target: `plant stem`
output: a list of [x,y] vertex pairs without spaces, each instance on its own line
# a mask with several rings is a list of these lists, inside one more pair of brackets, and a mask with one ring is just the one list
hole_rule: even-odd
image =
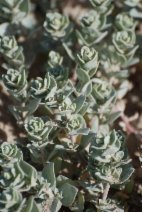
[[44,155],[44,151],[42,147],[40,150],[41,151],[41,155],[43,166],[47,165],[46,164],[45,158]]
[[102,194],[102,199],[104,202],[107,198],[110,187],[110,184],[108,183],[106,183],[106,185],[104,189],[103,196]]
[[52,138],[51,140],[52,140],[59,134],[62,129],[60,127],[55,133]]

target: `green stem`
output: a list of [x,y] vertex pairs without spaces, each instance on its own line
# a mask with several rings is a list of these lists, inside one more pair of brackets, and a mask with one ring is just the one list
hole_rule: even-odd
[[104,189],[103,196],[102,194],[102,199],[104,202],[107,198],[110,187],[110,184],[108,183],[106,183],[106,185]]
[[51,140],[52,140],[61,132],[62,128],[60,128],[57,130],[56,131],[53,136]]
[[42,147],[40,150],[41,151],[41,155],[43,166],[47,165],[46,164],[46,161],[44,155],[44,151]]

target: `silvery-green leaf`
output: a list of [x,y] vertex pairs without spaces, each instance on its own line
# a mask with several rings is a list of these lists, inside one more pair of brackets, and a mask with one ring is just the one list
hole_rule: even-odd
[[78,192],[77,195],[76,199],[77,198],[75,205],[71,206],[70,205],[70,209],[71,211],[75,211],[79,212],[83,211],[84,207],[85,198],[84,197],[81,192]]
[[70,50],[66,43],[62,43],[62,44],[66,51],[69,57],[73,60],[75,60],[75,58],[72,51],[71,52],[71,48]]
[[[110,77],[112,76],[120,78],[127,78],[129,76],[130,72],[129,70],[122,70],[115,72],[110,72],[106,74]],[[123,67],[124,67],[124,66],[123,65]]]
[[134,168],[130,165],[132,164],[126,164],[128,165],[124,165],[122,168],[123,170],[120,181],[122,183],[127,182],[125,181],[129,180],[130,177],[134,171]]
[[72,113],[79,113],[79,112],[83,106],[84,105],[85,99],[86,99],[84,94],[83,94],[79,96],[72,102],[75,103],[76,107],[74,112]]
[[123,65],[121,66],[124,68],[129,67],[136,64],[140,62],[140,59],[136,57],[137,58],[133,58],[129,61]]
[[62,175],[59,175],[56,180],[57,182],[57,188],[60,188],[63,184],[67,183],[73,186],[75,186],[74,182],[70,179]]
[[91,130],[96,133],[99,131],[99,118],[96,116],[91,122]]
[[62,167],[62,159],[59,157],[54,158],[51,162],[55,163],[54,164],[55,175],[59,174],[60,171]]
[[1,37],[9,35],[15,35],[17,30],[17,25],[15,24],[9,23],[7,22],[0,25],[0,35]]
[[26,177],[29,181],[30,186],[35,186],[37,178],[37,172],[35,168],[29,164],[24,161],[20,161],[20,165],[26,176]]
[[107,115],[107,120],[104,122],[102,123],[106,124],[110,124],[116,120],[122,113],[120,110],[119,112],[117,112],[113,113],[108,116]]
[[26,203],[26,207],[24,209],[25,212],[40,212],[32,196],[31,196]]
[[123,81],[121,85],[119,87],[117,91],[117,97],[118,99],[122,99],[126,94],[129,88],[129,83],[126,79],[125,81]]
[[52,160],[51,159],[57,152],[61,150],[65,150],[64,146],[62,145],[56,145],[50,154],[49,153],[48,160]]
[[25,0],[21,2],[23,3],[20,4],[20,10],[24,12],[26,16],[28,14],[29,10],[29,0]]
[[90,103],[85,102],[83,106],[79,112],[80,115],[84,116],[84,115],[89,107],[90,107]]
[[70,135],[80,135],[78,134],[84,135],[88,135],[88,134],[90,130],[89,128],[83,128],[81,129],[75,130],[68,133]]
[[90,80],[89,82],[88,82],[84,85],[82,89],[82,93],[86,95],[87,97],[92,91],[92,84]]
[[132,8],[129,12],[132,17],[137,18],[142,18],[142,12],[138,11],[136,8]]
[[54,198],[53,203],[52,201],[52,205],[50,209],[51,212],[58,212],[60,209],[62,205],[61,201],[57,198]]
[[54,190],[54,189],[56,186],[56,182],[54,170],[54,163],[50,163],[48,164],[47,164],[44,168],[42,172],[42,177],[48,182],[46,183],[50,183],[50,187]]
[[81,139],[80,144],[81,148],[85,149],[91,141],[91,140],[95,135],[96,134],[92,131],[91,131],[87,134],[89,135],[83,135]]
[[79,80],[84,83],[87,83],[90,79],[87,73],[82,69],[81,68],[77,68],[76,72]]
[[28,114],[29,115],[30,115],[36,111],[38,107],[41,100],[39,99],[34,99],[32,100],[25,106],[29,107]]
[[63,184],[59,189],[59,190],[62,194],[63,198],[61,200],[62,204],[67,207],[71,206],[71,205],[75,199],[76,195],[77,195],[78,189],[75,187],[67,183]]
[[20,112],[19,114],[19,112],[16,107],[17,106],[9,105],[8,108],[18,122],[22,122],[22,117]]
[[64,116],[68,114],[71,114],[72,112],[72,110],[64,110],[66,111],[62,111],[54,112],[54,114],[58,114],[59,115]]

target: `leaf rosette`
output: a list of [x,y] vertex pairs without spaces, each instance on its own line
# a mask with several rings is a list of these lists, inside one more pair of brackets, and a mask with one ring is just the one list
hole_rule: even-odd
[[71,115],[70,119],[67,124],[66,129],[70,135],[71,135],[86,134],[84,135],[88,134],[89,130],[89,128],[86,128],[86,123],[83,117],[79,114],[75,114]]
[[91,5],[92,5],[95,10],[100,12],[102,15],[102,13],[109,14],[112,10],[113,8],[111,4],[111,0],[90,0]]
[[104,165],[100,167],[95,169],[96,170],[90,170],[90,172],[91,176],[95,179],[97,179],[101,180],[105,182],[108,182],[113,185],[118,185],[126,183],[129,179],[134,171],[134,170],[130,164],[128,164],[121,166],[113,166],[113,164],[104,164]]
[[13,22],[19,20],[20,20],[28,14],[29,10],[29,1],[27,0],[20,0],[22,1],[16,0],[13,1],[9,0],[2,0],[4,1],[0,2],[0,18],[1,22]]
[[120,132],[118,131],[117,133],[114,129],[109,135],[106,135],[100,132],[96,134],[96,135],[92,140],[91,146],[90,149],[90,157],[93,158],[94,162],[95,160],[97,164],[98,163],[100,162],[100,164],[104,163],[113,162],[120,162],[124,156],[124,151],[120,151],[122,148],[124,144],[124,137],[122,133],[121,135],[123,136],[119,136]]
[[129,14],[125,13],[121,14],[123,13],[119,14],[116,16],[115,22],[115,26],[116,26],[118,30],[123,31],[123,30],[126,31],[133,31],[135,28],[137,24],[137,21],[134,20],[133,17],[132,18]]
[[43,97],[46,101],[47,100],[51,97],[54,96],[57,86],[56,82],[53,77],[50,76],[48,72],[45,76],[45,77],[43,80],[41,77],[37,77],[36,80],[32,80],[31,83],[31,88],[30,92],[31,96],[33,96],[35,98],[42,99]]
[[109,100],[111,100],[110,105],[115,103],[116,98],[116,94],[114,89],[108,82],[97,79],[92,79],[93,85],[92,89],[92,93],[91,94],[94,99],[94,101],[97,103],[95,104],[98,109],[99,107],[99,106],[103,105]]
[[16,145],[8,143],[9,142],[4,142],[1,144],[0,151],[0,164],[1,166],[5,166],[6,164],[6,167],[9,163],[19,161],[21,158],[22,160],[22,152],[18,149]]
[[135,32],[129,31],[119,31],[121,32],[114,33],[112,39],[112,41],[116,50],[116,52],[114,52],[114,55],[116,55],[117,60],[123,63],[124,63],[130,60],[133,56],[138,47],[139,46],[135,46],[135,43],[136,37],[134,33]]
[[[92,141],[90,148],[90,157],[92,158],[99,163],[99,162],[104,163],[106,163],[113,162],[118,164],[124,157],[125,160],[127,156],[127,152],[124,151],[127,151],[123,148],[124,146],[124,139],[125,141],[124,135],[120,132],[122,131],[117,131],[117,133],[114,129],[109,135],[106,135],[100,132],[96,134]],[[126,163],[128,162],[130,161],[126,161]]]
[[90,10],[88,14],[87,14],[83,17],[80,19],[81,25],[84,27],[89,27],[93,28],[97,30],[102,30],[106,24],[106,16],[102,15],[100,17],[100,15],[97,11],[93,10]]
[[126,53],[134,48],[135,40],[135,34],[133,32],[129,31],[130,32],[126,31],[121,31],[119,32],[118,32],[114,34],[113,33],[113,37],[112,41],[117,51],[121,54],[126,54]]
[[55,81],[66,81],[68,78],[68,69],[60,65],[58,65],[56,66],[51,68],[47,68],[47,73],[48,73],[53,77],[57,80]]
[[76,30],[76,34],[78,38],[79,42],[81,45],[85,45],[89,47],[90,47],[95,44],[99,43],[107,34],[107,31],[103,32],[102,32],[91,27],[81,27],[83,28],[79,31],[80,30]]
[[87,71],[89,75],[89,76],[93,76],[96,72],[99,64],[98,59],[98,54],[93,47],[91,48],[90,48],[86,46],[84,46],[83,48],[82,46],[81,53],[80,55],[77,55],[78,59],[78,62],[80,66],[82,69]]
[[16,188],[22,191],[26,191],[30,189],[31,187],[36,185],[37,175],[37,173],[35,169],[24,161],[20,160],[22,161],[14,163],[9,167],[5,167],[1,173],[0,178],[0,187],[5,188],[11,187]]
[[0,51],[3,55],[3,57],[4,57],[6,61],[8,61],[9,64],[14,66],[17,67],[21,66],[24,62],[24,57],[23,52],[22,54],[23,48],[20,46],[18,46],[14,36],[4,36],[4,37],[0,39]]
[[12,69],[9,69],[6,75],[3,75],[2,77],[4,85],[10,90],[14,90],[15,92],[13,93],[20,93],[24,90],[25,90],[27,86],[27,82],[25,74],[25,70],[22,69],[20,72],[16,70]]
[[111,184],[121,184],[127,181],[133,172],[135,170],[127,163],[130,163],[131,159],[128,159],[128,155],[126,150],[124,147],[124,137],[121,131],[116,132],[114,129],[109,135],[105,135],[102,133],[97,133],[95,137],[92,140],[91,146],[90,147],[88,164],[90,168],[89,168],[91,176],[98,179],[108,182]]
[[63,58],[64,57],[60,56],[60,54],[54,51],[50,51],[49,56],[49,58],[48,63],[51,68],[56,67],[54,66],[61,65],[62,64]]
[[13,188],[9,188],[5,190],[0,194],[0,208],[1,212],[20,212],[24,203],[24,201],[22,197],[21,193],[19,193],[17,189]]
[[45,122],[48,122],[49,120],[49,118],[45,117],[32,117],[26,125],[25,123],[25,129],[28,135],[28,139],[32,142],[37,142],[41,143],[47,140],[48,138],[48,136],[52,128],[52,126],[51,126]]
[[71,28],[71,24],[67,16],[65,15],[63,15],[59,13],[55,12],[56,13],[47,13],[46,15],[46,19],[44,23],[44,27],[47,33],[55,40],[56,40],[67,37],[70,32],[72,27]]

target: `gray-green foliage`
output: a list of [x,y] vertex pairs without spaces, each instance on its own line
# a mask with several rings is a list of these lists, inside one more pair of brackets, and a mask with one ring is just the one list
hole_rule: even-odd
[[1,23],[6,22],[14,22],[18,21],[27,15],[29,11],[29,1],[27,0],[20,0],[22,1],[16,0],[12,0],[14,1],[8,0],[1,0],[0,3],[0,21]]
[[135,170],[128,164],[131,161],[127,159],[127,151],[124,147],[124,137],[122,133],[118,131],[119,132],[117,132],[113,130],[110,134],[111,135],[105,135],[102,133],[97,133],[93,139],[92,140],[89,153],[89,162],[90,172],[92,176],[93,177],[110,183],[111,184],[121,184],[125,183],[133,172]]
[[17,67],[19,68],[22,64],[23,66],[24,61],[23,48],[20,46],[18,46],[16,40],[14,36],[4,36],[4,37],[0,39],[0,51],[3,56],[5,59],[9,64],[10,65],[15,66],[13,67]]
[[0,148],[0,162],[1,166],[6,166],[10,164],[12,162],[13,164],[13,160],[15,162],[20,160],[21,158],[22,160],[22,152],[18,149],[16,145],[8,143],[9,142],[3,142]]
[[59,39],[65,39],[71,31],[72,29],[72,25],[69,20],[69,18],[65,15],[61,15],[60,13],[54,12],[56,13],[47,13],[46,15],[46,19],[44,23],[44,27],[46,32],[52,37],[52,39],[56,40]]
[[42,118],[38,117],[32,117],[26,125],[25,123],[25,129],[27,133],[28,137],[29,140],[33,142],[37,142],[41,143],[45,141],[48,137],[48,135],[52,128],[48,122],[49,120],[48,116],[47,118],[45,117]]
[[[0,22],[11,27],[16,23],[15,37],[10,35],[7,27],[0,39],[0,47],[1,59],[8,63],[1,66],[7,70],[2,76],[3,83],[16,104],[10,105],[9,109],[16,119],[24,134],[23,138],[16,139],[15,144],[4,141],[0,147],[0,163],[1,167],[0,182],[1,191],[0,198],[0,212],[38,212],[45,211],[58,212],[63,206],[67,207],[72,211],[80,211],[93,212],[97,209],[101,212],[114,211],[123,212],[126,200],[123,196],[123,192],[134,170],[128,155],[128,151],[125,147],[125,137],[121,131],[113,129],[113,123],[120,115],[122,111],[116,111],[115,104],[117,100],[123,98],[129,88],[127,78],[130,73],[130,66],[138,62],[137,51],[138,47],[137,43],[136,26],[140,23],[133,17],[140,17],[141,4],[140,0],[122,1],[118,4],[111,0],[90,0],[90,11],[79,19],[80,26],[75,27],[67,15],[59,13],[60,9],[54,9],[59,4],[55,1],[48,5],[43,1],[36,3],[45,13],[40,20],[40,13],[35,25],[31,30],[28,24],[32,23],[36,6],[31,6],[31,12],[28,16],[29,5],[28,1],[5,0],[0,2]],[[114,191],[121,190],[120,195],[112,196],[111,192],[107,191],[106,186]],[[28,18],[19,22],[26,14]],[[42,28],[41,23],[45,15],[45,20]],[[35,69],[34,76],[32,76],[33,66]],[[26,65],[29,59],[31,66]],[[84,204],[89,207],[84,209]],[[40,23],[40,27],[35,28]],[[37,73],[36,68],[40,70]]]
[[21,194],[17,189],[9,187],[9,188],[3,191],[0,195],[0,210],[3,212],[14,212],[16,210],[18,212],[20,212],[23,204],[24,203],[22,199],[22,195]]

